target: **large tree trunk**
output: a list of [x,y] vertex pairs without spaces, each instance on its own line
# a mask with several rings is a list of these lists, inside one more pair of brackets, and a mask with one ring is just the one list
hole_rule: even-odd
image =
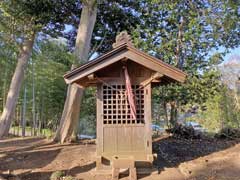
[[11,82],[6,101],[6,105],[5,106],[2,114],[0,118],[0,138],[8,135],[8,134],[12,120],[14,113],[16,105],[20,90],[22,82],[24,78],[24,72],[28,63],[32,50],[34,42],[35,34],[30,37],[25,39],[22,46],[20,53],[19,53],[17,65],[13,76]]
[[2,107],[4,107],[6,102],[6,97],[7,85],[8,75],[7,77],[8,73],[8,68],[6,65],[4,74],[3,79],[4,77],[3,82],[3,93],[2,98],[3,96],[3,102]]
[[[62,143],[70,140],[74,130],[78,124],[80,111],[80,105],[84,90],[83,88],[80,88],[76,85],[73,84],[68,86],[67,96],[65,101],[64,108],[60,122],[60,125],[54,138],[54,141],[60,142]],[[90,48],[91,39],[96,19],[97,11],[97,4],[96,0],[83,1],[83,5],[80,22],[79,26],[76,40],[75,51],[76,61],[72,68],[76,67],[76,65],[83,63],[87,61]]]
[[26,122],[26,108],[27,94],[27,86],[26,84],[28,83],[25,83],[24,88],[24,96],[22,108],[21,119],[22,132],[22,136],[25,137]]

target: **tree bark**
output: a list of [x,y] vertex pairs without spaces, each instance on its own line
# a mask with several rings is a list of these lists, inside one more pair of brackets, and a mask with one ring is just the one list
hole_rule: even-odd
[[170,113],[170,123],[173,128],[176,124],[177,122],[177,105],[176,101],[173,101],[171,102],[170,103],[171,108]]
[[34,136],[38,135],[36,133],[37,126],[36,113],[36,107],[35,98],[36,100],[35,95],[35,74],[34,63],[32,60],[32,113],[33,129],[33,134]]
[[22,137],[25,137],[26,121],[26,108],[27,94],[27,89],[26,84],[25,82],[24,89],[24,97],[23,101],[22,110],[21,120],[22,124],[21,123],[22,127]]
[[5,67],[4,77],[2,78],[4,78],[3,83],[3,108],[6,102],[6,95],[7,87],[7,83],[8,75],[7,77],[8,71],[8,67]]
[[16,105],[20,90],[22,82],[24,78],[24,72],[28,63],[32,50],[34,42],[35,34],[34,34],[30,37],[26,38],[23,43],[22,47],[19,54],[18,59],[17,65],[13,76],[11,82],[7,97],[5,106],[2,114],[0,118],[0,138],[8,135],[8,134],[13,117]]
[[[75,47],[75,62],[71,68],[75,68],[79,64],[86,62],[88,59],[88,55],[90,50],[90,46],[92,34],[94,27],[96,19],[97,11],[97,4],[96,0],[83,0],[83,5],[80,22],[77,34],[76,42]],[[54,142],[55,141],[63,143],[70,140],[74,130],[78,125],[80,110],[80,106],[84,90],[83,88],[79,88],[76,84],[72,84],[68,86],[67,94],[62,115],[60,122],[60,125],[54,138]]]
[[167,104],[164,100],[163,105],[163,106],[165,117],[165,122],[168,128],[170,128],[169,124],[169,120],[167,106]]

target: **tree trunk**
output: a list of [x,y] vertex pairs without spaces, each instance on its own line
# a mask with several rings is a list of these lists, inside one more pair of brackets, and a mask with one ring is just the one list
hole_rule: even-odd
[[[19,131],[21,127],[21,121],[19,120],[21,120],[19,116],[20,112],[19,112],[21,108],[20,106],[19,108],[17,104],[16,107],[16,119],[18,126]],[[20,134],[18,131],[18,136],[20,136]]]
[[8,67],[5,67],[4,77],[2,78],[4,78],[3,83],[3,104],[2,104],[3,106],[3,108],[6,102],[6,97],[7,85],[8,75],[7,77],[8,73]]
[[37,134],[39,136],[41,136],[42,124],[40,117],[40,113],[38,112],[40,112],[38,108],[37,116],[36,114],[37,124],[38,131]]
[[32,60],[32,116],[33,120],[32,118],[33,124],[33,134],[34,136],[38,135],[36,133],[37,124],[36,117],[36,110],[35,95],[35,74],[34,63]]
[[170,128],[169,124],[169,120],[167,106],[167,104],[164,100],[163,105],[163,106],[165,117],[165,122],[168,128]]
[[[75,49],[74,53],[76,58],[75,64],[73,64],[72,68],[76,67],[79,64],[83,63],[87,61],[90,48],[91,39],[96,19],[97,11],[97,4],[96,0],[89,0],[83,2],[83,7],[82,9],[80,22],[77,34]],[[54,138],[54,141],[59,141],[62,143],[70,140],[74,130],[74,128],[78,126],[79,117],[81,100],[83,95],[84,89],[77,86],[77,85],[73,84],[68,86],[67,96],[66,98],[62,115],[60,122],[60,125]]]
[[40,112],[40,116],[41,128],[44,128],[42,129],[46,128],[45,124],[44,115],[44,98],[42,98],[42,92],[40,98],[41,96],[41,107],[39,111]]
[[25,137],[26,122],[26,106],[27,96],[26,98],[27,94],[27,89],[26,84],[25,82],[24,89],[24,96],[22,108],[21,122],[23,123],[21,123],[22,127],[22,136]]
[[2,114],[0,118],[0,138],[8,135],[8,134],[13,117],[16,105],[20,90],[22,82],[24,78],[24,72],[28,63],[32,50],[34,42],[35,35],[32,35],[31,37],[24,40],[18,59],[17,65],[13,76],[11,82],[6,101],[6,105],[5,106]]
[[171,108],[170,113],[170,123],[173,128],[176,124],[177,122],[177,103],[174,101],[173,101],[171,102],[170,103]]

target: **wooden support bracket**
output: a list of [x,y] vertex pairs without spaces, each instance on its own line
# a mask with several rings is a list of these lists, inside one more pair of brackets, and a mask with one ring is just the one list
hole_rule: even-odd
[[94,74],[91,74],[87,76],[89,80],[94,80],[95,77]]
[[154,81],[156,82],[160,82],[161,81],[160,78],[164,76],[164,75],[158,72],[157,72],[153,74],[150,79],[148,79],[141,83],[142,86],[145,86]]
[[129,171],[130,180],[137,180],[137,174],[135,164],[134,158],[131,156],[125,157],[113,156],[112,163],[112,180],[117,180],[119,179],[119,175],[120,169],[127,169],[128,167]]

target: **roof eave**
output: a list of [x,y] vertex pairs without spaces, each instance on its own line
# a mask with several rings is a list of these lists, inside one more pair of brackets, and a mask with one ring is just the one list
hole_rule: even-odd
[[110,56],[111,56],[125,49],[127,49],[127,47],[129,47],[127,43],[123,43],[123,44],[116,48],[110,51],[105,54],[100,56],[77,67],[70,71],[63,75],[65,76],[62,77],[66,78],[70,77],[75,74],[84,69],[99,62],[104,59],[109,57]]
[[185,82],[187,75],[186,73],[162,61],[158,61],[160,60],[143,52],[126,43],[124,43],[110,51],[105,54],[90,61],[72,70],[64,75],[65,82],[68,84],[74,83],[74,81],[69,79],[74,76],[78,73],[85,70],[86,69],[101,62],[105,59],[110,57],[124,50],[128,50],[150,60],[155,63],[156,63],[164,68],[166,68],[170,71],[172,71],[177,74],[177,78],[169,77],[174,81],[182,83]]

